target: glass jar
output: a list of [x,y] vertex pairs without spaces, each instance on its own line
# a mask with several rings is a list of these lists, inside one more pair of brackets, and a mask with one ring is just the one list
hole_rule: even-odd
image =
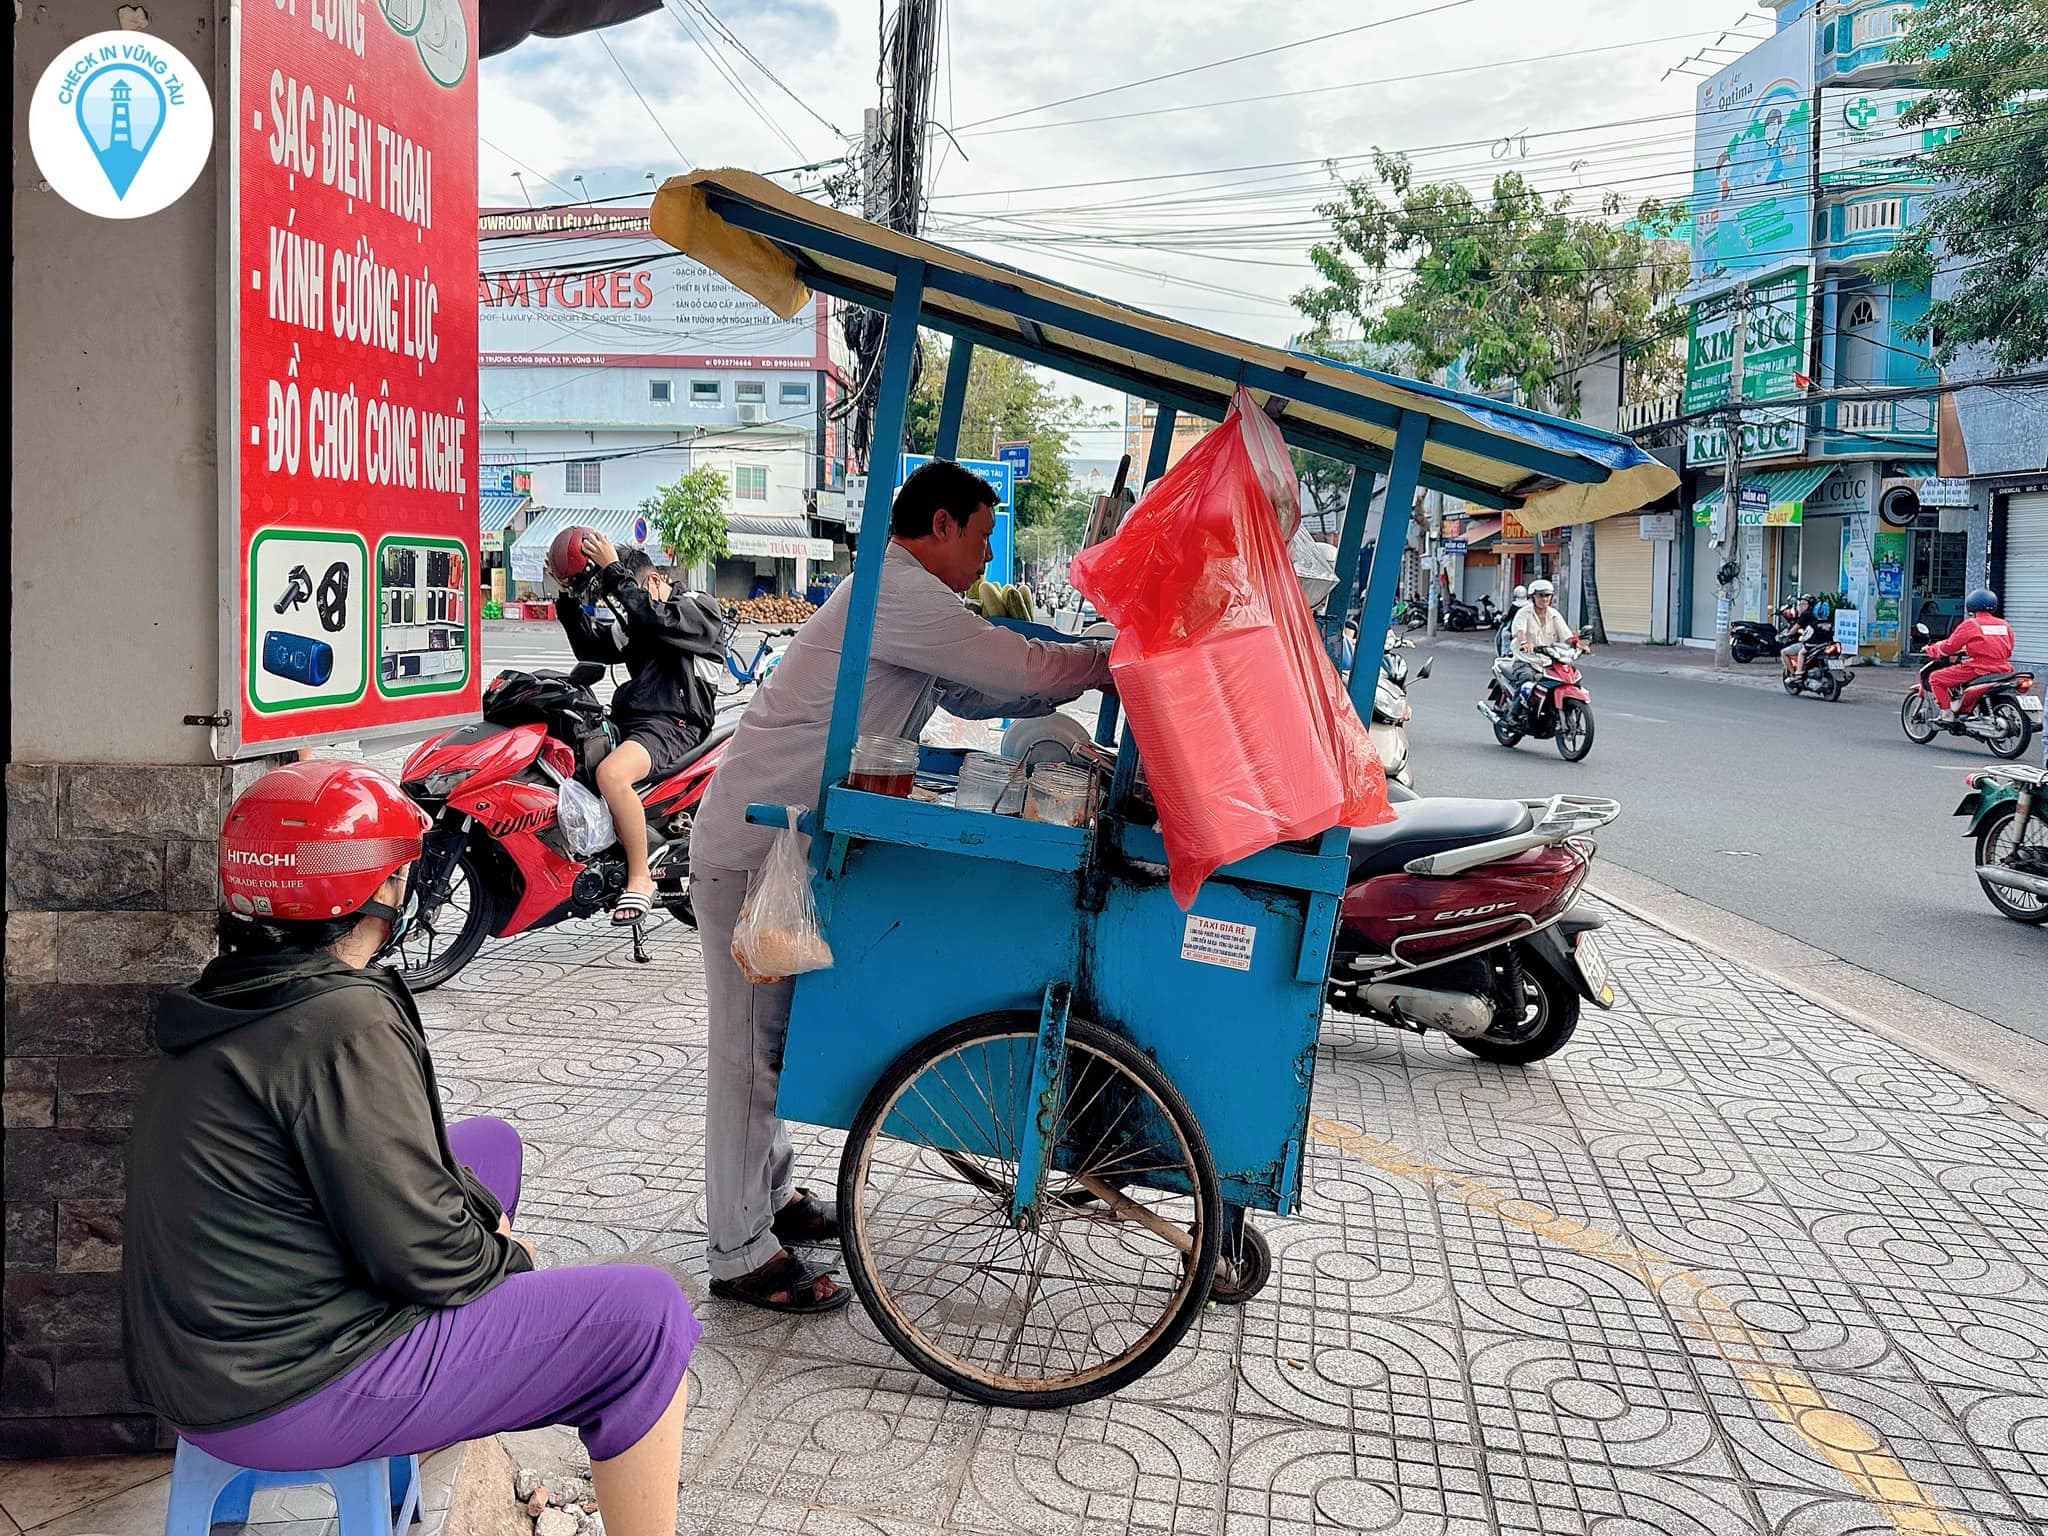
[[1062,763],[1042,765],[1030,774],[1024,818],[1068,827],[1083,826],[1088,818],[1093,775],[1085,769]]
[[1017,765],[999,755],[987,753],[969,753],[963,761],[958,777],[954,803],[957,809],[994,813],[1007,790]]
[[918,747],[916,742],[894,737],[862,735],[857,738],[846,783],[848,788],[899,798],[908,798],[914,785],[918,760]]

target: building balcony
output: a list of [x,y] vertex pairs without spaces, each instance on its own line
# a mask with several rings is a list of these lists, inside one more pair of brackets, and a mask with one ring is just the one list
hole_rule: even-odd
[[1908,67],[1892,62],[1885,56],[1904,34],[1911,14],[1925,0],[1842,0],[1838,4],[1823,7],[1817,19],[1815,78],[1818,85],[1889,83],[1904,78]]
[[1935,414],[1933,401],[1921,398],[1828,401],[1822,404],[1818,448],[1823,457],[1897,457],[1902,448],[1932,447],[1935,440]]

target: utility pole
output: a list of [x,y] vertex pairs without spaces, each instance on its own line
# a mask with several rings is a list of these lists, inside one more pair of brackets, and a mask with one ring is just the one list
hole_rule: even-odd
[[1427,502],[1428,516],[1425,528],[1425,588],[1426,638],[1433,640],[1437,635],[1438,613],[1438,594],[1442,589],[1438,567],[1443,558],[1440,551],[1443,514],[1442,507],[1443,497],[1441,492],[1429,492]]
[[1730,622],[1732,618],[1734,593],[1741,578],[1739,554],[1741,480],[1743,460],[1742,409],[1748,311],[1748,286],[1746,281],[1736,285],[1733,347],[1728,408],[1724,416],[1726,437],[1723,495],[1721,501],[1723,565],[1734,569],[1734,581],[1723,583],[1717,614],[1717,633],[1714,669],[1726,671],[1732,666]]

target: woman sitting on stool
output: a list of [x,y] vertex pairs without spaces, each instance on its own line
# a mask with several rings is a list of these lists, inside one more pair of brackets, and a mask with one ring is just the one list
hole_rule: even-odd
[[675,1527],[686,1365],[701,1328],[671,1275],[659,1269],[612,1265],[535,1271],[531,1246],[512,1232],[523,1149],[509,1124],[479,1118],[445,1127],[421,1020],[403,981],[373,961],[402,927],[407,877],[429,822],[388,777],[357,763],[299,761],[267,772],[230,809],[220,847],[223,952],[191,988],[166,994],[155,1023],[160,1059],[138,1109],[128,1161],[124,1287],[127,1358],[137,1394],[203,1451],[246,1468],[294,1472],[433,1450],[494,1432],[568,1422],[582,1432],[611,1536],[670,1536]]

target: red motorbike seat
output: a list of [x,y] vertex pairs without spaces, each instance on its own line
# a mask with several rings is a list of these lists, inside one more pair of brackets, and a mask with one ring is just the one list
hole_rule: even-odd
[[1376,826],[1352,829],[1348,840],[1349,878],[1352,884],[1374,875],[1395,871],[1413,859],[1527,831],[1534,824],[1532,811],[1518,801],[1454,797],[1432,797],[1394,805],[1395,820]]

